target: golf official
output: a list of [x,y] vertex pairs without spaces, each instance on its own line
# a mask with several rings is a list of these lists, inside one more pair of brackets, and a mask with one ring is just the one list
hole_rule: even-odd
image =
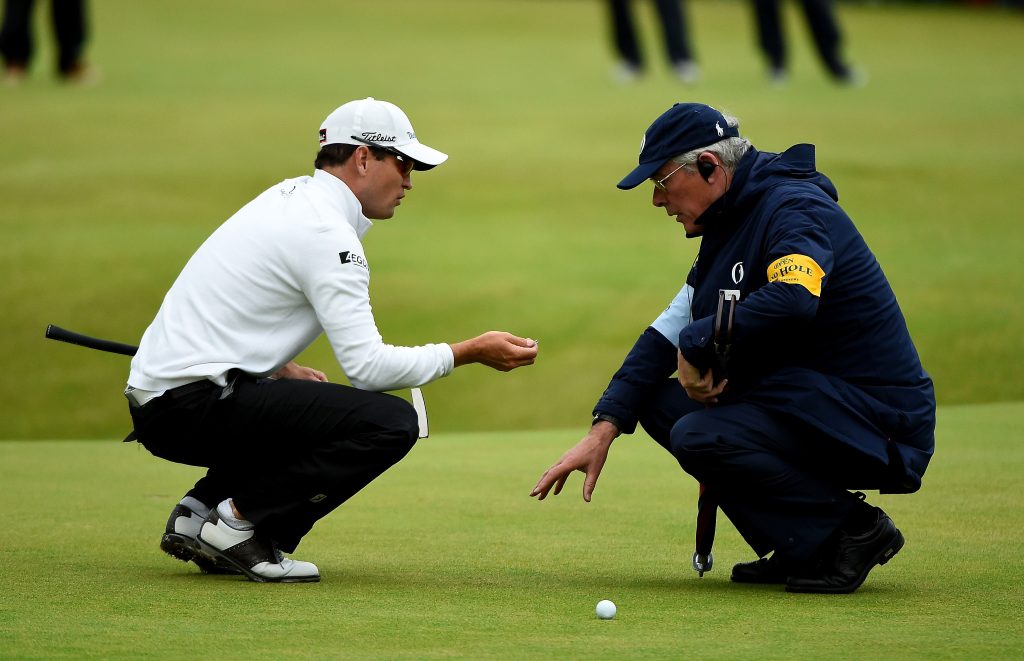
[[[407,401],[382,391],[418,386],[446,376],[461,364],[480,363],[504,372],[535,362],[537,342],[496,330],[465,341],[408,347],[385,344],[373,318],[368,294],[371,264],[360,241],[375,220],[391,218],[412,186],[413,171],[426,171],[444,162],[448,156],[421,143],[403,110],[390,103],[369,98],[346,103],[330,114],[319,127],[319,147],[313,175],[287,179],[267,189],[221,225],[192,256],[168,292],[133,361],[126,392],[137,439],[157,457],[210,469],[173,509],[160,544],[164,552],[214,573],[241,573],[253,581],[316,582],[321,576],[315,564],[287,558],[314,523],[350,498],[409,452],[418,438],[418,416]],[[292,361],[323,332],[352,387],[328,383],[323,373]]]
[[[905,541],[889,516],[852,489],[905,493],[917,491],[934,449],[935,403],[932,382],[924,370],[893,292],[875,257],[838,201],[832,182],[816,170],[813,145],[799,144],[781,153],[760,152],[739,134],[738,121],[702,103],[675,104],[646,129],[637,167],[617,185],[629,190],[649,179],[653,185],[652,203],[682,225],[688,237],[702,237],[698,256],[677,296],[641,335],[595,407],[591,430],[540,478],[531,495],[543,500],[552,488],[559,493],[571,471],[586,472],[582,496],[589,502],[614,438],[640,426],[704,486],[700,509],[717,503],[760,559],[733,567],[733,582],[784,584],[790,592],[845,593],[858,589],[872,568],[893,558]],[[702,550],[702,531],[713,530],[713,518],[698,521],[698,548],[693,567],[702,573],[711,566],[710,539]]]

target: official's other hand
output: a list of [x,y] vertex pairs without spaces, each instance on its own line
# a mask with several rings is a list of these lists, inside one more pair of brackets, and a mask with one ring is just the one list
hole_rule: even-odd
[[451,345],[455,359],[455,366],[471,363],[480,363],[500,371],[509,371],[516,368],[534,363],[538,352],[538,344],[535,340],[519,337],[503,331],[491,331],[474,338]]
[[690,364],[685,358],[681,352],[678,352],[678,380],[690,399],[703,404],[709,405],[718,403],[718,396],[723,393],[729,380],[724,379],[716,386],[714,382],[713,370],[710,369],[702,376],[697,368]]
[[611,443],[621,431],[613,424],[606,421],[600,421],[591,427],[591,431],[544,473],[529,495],[543,501],[553,486],[555,495],[559,495],[569,475],[577,469],[586,475],[583,487],[583,497],[586,502],[590,502],[599,477],[607,458]]

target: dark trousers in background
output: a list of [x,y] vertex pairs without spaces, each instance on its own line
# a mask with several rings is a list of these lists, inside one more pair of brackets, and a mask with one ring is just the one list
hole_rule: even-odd
[[210,468],[188,494],[213,508],[223,499],[231,497],[239,511],[261,531],[274,539],[283,551],[292,552],[314,523],[346,501],[407,454],[418,438],[417,416],[409,403],[393,395],[363,391],[336,384],[294,380],[257,380],[239,377],[229,395],[222,398],[222,389],[215,385],[177,397],[171,392],[140,407],[130,407],[138,439],[153,455],[179,463]]
[[[675,64],[693,59],[692,49],[689,44],[686,21],[680,0],[656,0],[656,6],[660,18],[667,55],[670,63]],[[615,46],[621,58],[638,69],[643,67],[643,59],[636,27],[630,5],[631,0],[610,0],[611,19]]]
[[[832,77],[843,78],[849,75],[849,69],[842,59],[840,51],[842,37],[836,16],[832,0],[801,0],[802,9],[811,32],[818,55]],[[784,72],[788,64],[786,46],[780,10],[780,0],[753,0],[757,23],[760,47],[773,71]]]
[[[85,0],[51,0],[51,17],[58,50],[57,64],[59,73],[65,75],[72,73],[79,66],[86,34]],[[34,0],[5,0],[3,22],[0,28],[0,51],[7,66],[26,68],[30,62],[34,51],[31,29]]]
[[681,467],[704,485],[746,541],[761,558],[773,550],[784,560],[798,564],[809,560],[840,525],[859,501],[847,488],[879,488],[888,466],[847,446],[827,438],[770,407],[742,401],[707,408],[689,399],[677,380],[671,379],[658,389],[639,419],[645,431],[676,458]]

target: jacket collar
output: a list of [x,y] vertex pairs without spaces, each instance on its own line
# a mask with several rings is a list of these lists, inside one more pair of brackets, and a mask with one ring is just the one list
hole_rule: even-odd
[[697,219],[697,224],[705,228],[700,234],[687,234],[687,238],[692,238],[721,230],[730,223],[729,221],[736,209],[738,201],[748,178],[757,153],[756,149],[751,147],[741,159],[732,175],[729,188],[706,209]]

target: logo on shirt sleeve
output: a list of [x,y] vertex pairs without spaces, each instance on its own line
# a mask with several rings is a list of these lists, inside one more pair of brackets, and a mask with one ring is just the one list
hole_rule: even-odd
[[767,270],[768,282],[780,282],[788,284],[797,284],[803,286],[814,296],[820,297],[822,280],[825,274],[821,268],[811,257],[797,254],[792,254],[780,258],[771,263]]
[[347,251],[339,253],[341,264],[354,264],[368,270],[368,264],[366,260],[363,256]]

